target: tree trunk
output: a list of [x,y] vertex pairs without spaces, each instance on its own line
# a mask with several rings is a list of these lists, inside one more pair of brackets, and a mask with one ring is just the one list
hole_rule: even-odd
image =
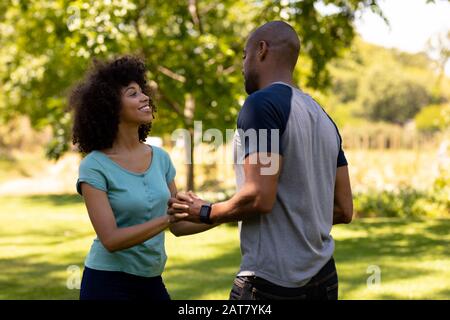
[[190,159],[191,161],[186,164],[186,189],[187,191],[192,190],[190,191],[195,191],[194,174],[194,152],[193,129],[191,128],[189,129],[190,139],[191,143],[187,146],[186,147],[186,151],[191,153],[190,154]]
[[195,191],[195,187],[194,162],[194,147],[195,143],[194,138],[194,132],[193,123],[195,107],[195,101],[193,97],[189,92],[185,96],[185,106],[184,110],[185,124],[189,132],[190,137],[189,141],[189,145],[185,145],[186,151],[188,154],[186,166],[186,191]]

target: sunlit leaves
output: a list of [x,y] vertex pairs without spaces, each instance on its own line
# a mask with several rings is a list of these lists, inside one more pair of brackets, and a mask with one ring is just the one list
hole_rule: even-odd
[[[355,12],[363,8],[377,9],[377,1],[350,0],[318,1],[262,1],[224,0],[219,3],[213,0],[181,1],[151,0],[109,0],[97,1],[75,0],[49,0],[11,1],[0,3],[0,73],[2,96],[7,97],[0,104],[0,117],[22,114],[28,115],[35,126],[53,125],[55,137],[69,137],[70,126],[61,120],[65,116],[66,98],[69,88],[82,77],[93,58],[110,58],[125,54],[137,54],[145,58],[148,69],[148,77],[153,86],[158,107],[157,122],[154,127],[154,134],[163,134],[180,127],[186,127],[194,120],[204,120],[204,126],[222,129],[234,127],[237,113],[245,96],[241,71],[241,54],[245,41],[251,30],[269,20],[284,19],[293,24],[302,39],[302,56],[296,76],[302,83],[314,88],[325,88],[329,83],[327,64],[349,45],[354,35],[353,21]],[[184,109],[187,103],[186,96],[191,97],[194,104],[193,119],[186,119]],[[320,6],[334,9],[322,13]]]

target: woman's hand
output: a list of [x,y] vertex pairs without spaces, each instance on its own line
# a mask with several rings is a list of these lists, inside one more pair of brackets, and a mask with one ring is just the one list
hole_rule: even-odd
[[169,224],[172,224],[182,220],[188,217],[190,215],[187,213],[176,213],[174,214],[167,214],[168,218]]
[[188,217],[185,218],[186,220],[197,223],[200,223],[200,210],[203,205],[208,203],[200,198],[191,191],[187,193],[179,192],[176,194],[176,198],[169,199],[169,207],[168,214],[188,213]]
[[168,203],[169,206],[167,214],[169,217],[169,223],[172,224],[184,219],[189,216],[189,206],[188,204],[193,202],[193,200],[188,194],[181,192],[176,192],[176,198],[171,198]]

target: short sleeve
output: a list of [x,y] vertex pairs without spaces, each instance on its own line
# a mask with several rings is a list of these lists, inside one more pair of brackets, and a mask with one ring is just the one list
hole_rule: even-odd
[[337,162],[337,167],[346,166],[348,165],[347,158],[346,160],[345,154],[341,145],[339,152]]
[[174,179],[176,175],[176,170],[171,160],[170,155],[166,152],[164,150],[165,155],[166,169],[165,176],[167,184],[170,184]]
[[285,130],[287,122],[287,116],[284,111],[284,106],[266,95],[258,94],[260,95],[253,95],[247,98],[241,111],[239,114],[237,128],[245,149],[245,157],[256,152],[283,154],[281,142],[281,137]]
[[81,163],[79,169],[79,176],[76,185],[77,192],[82,195],[81,187],[81,183],[87,183],[93,187],[102,191],[107,192],[107,180],[104,173],[104,170],[94,159],[86,157]]
[[348,162],[346,158],[345,154],[342,147],[342,138],[336,124],[331,120],[336,128],[339,140],[339,151],[337,159],[337,167],[346,166],[348,166]]
[[323,112],[327,115],[327,116],[334,126],[336,130],[338,136],[339,142],[339,151],[337,159],[337,167],[346,166],[348,165],[348,162],[345,156],[345,154],[342,147],[342,138],[340,134],[339,130],[336,124],[333,120],[326,112],[322,107]]

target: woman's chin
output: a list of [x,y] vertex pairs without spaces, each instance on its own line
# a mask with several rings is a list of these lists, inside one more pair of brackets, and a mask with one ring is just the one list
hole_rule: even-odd
[[141,117],[140,122],[139,120],[140,124],[140,125],[144,125],[151,124],[152,123],[154,118],[153,117],[152,115],[148,115],[150,116]]

